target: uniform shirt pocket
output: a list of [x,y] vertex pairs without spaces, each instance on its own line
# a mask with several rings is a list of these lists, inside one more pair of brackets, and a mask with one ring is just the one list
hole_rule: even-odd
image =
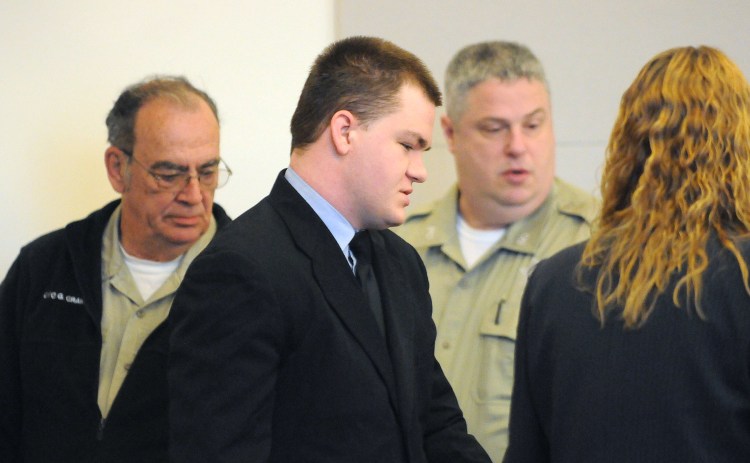
[[479,327],[480,343],[480,352],[479,361],[480,369],[476,391],[476,400],[481,403],[504,402],[510,400],[513,381],[514,355],[518,318],[518,311],[521,304],[517,301],[510,302],[501,298],[497,303],[495,311],[487,311]]

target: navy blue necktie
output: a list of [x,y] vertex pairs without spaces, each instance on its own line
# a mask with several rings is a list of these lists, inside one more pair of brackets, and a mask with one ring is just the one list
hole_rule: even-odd
[[380,294],[376,278],[372,266],[372,247],[368,231],[357,232],[349,245],[350,250],[356,259],[355,273],[370,308],[380,329],[381,333],[385,334],[383,312]]

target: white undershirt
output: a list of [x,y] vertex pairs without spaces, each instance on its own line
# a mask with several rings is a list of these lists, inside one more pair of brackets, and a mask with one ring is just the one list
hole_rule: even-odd
[[144,301],[148,300],[164,283],[176,270],[184,256],[182,255],[172,261],[164,262],[159,262],[137,258],[128,254],[120,243],[120,247],[124,256],[124,260]]
[[502,238],[505,233],[505,228],[486,230],[473,228],[467,224],[459,213],[457,223],[457,229],[462,253],[468,267],[472,267],[490,248]]

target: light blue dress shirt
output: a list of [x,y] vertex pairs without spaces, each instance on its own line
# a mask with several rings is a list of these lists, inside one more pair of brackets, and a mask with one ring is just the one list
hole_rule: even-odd
[[285,170],[285,178],[291,185],[304,199],[321,219],[332,234],[353,270],[356,264],[356,260],[349,249],[349,244],[357,231],[348,221],[345,217],[307,183],[290,167]]

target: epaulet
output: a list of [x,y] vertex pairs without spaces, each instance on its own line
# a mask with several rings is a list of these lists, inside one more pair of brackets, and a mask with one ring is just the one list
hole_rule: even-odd
[[410,208],[405,222],[408,223],[409,221],[425,217],[431,214],[434,210],[436,206],[437,201],[433,201],[428,203],[414,206],[413,208]]
[[592,195],[579,188],[560,179],[556,179],[558,210],[567,215],[578,216],[589,224],[593,222],[599,209],[599,201]]

